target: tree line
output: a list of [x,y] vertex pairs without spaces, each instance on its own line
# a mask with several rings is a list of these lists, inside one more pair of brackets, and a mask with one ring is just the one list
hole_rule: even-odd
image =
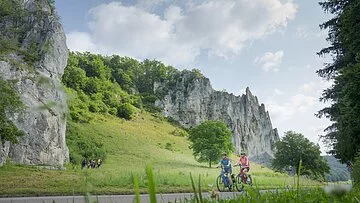
[[161,110],[154,106],[155,101],[167,93],[166,88],[161,91],[154,91],[154,83],[158,82],[162,83],[167,87],[175,84],[177,79],[181,79],[181,75],[187,72],[197,77],[202,75],[199,71],[195,69],[191,71],[186,70],[180,71],[171,66],[165,66],[161,61],[147,59],[141,62],[129,57],[122,57],[117,55],[109,56],[98,55],[89,53],[71,52],[62,79],[62,81],[67,88],[67,93],[73,97],[69,102],[69,106],[71,118],[75,121],[88,122],[91,118],[87,112],[102,113],[106,113],[130,120],[135,113],[135,109],[144,109],[150,112],[158,112]]

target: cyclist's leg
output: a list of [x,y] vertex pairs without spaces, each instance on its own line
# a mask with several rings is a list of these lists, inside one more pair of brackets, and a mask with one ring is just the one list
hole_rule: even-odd
[[228,179],[227,177],[228,180],[230,185],[233,185],[232,180],[232,169],[230,168],[228,172]]
[[227,185],[228,187],[229,182],[228,184],[228,180],[226,176],[225,177],[225,172],[227,171],[223,170],[221,172],[221,176],[223,181],[226,187]]
[[245,184],[246,181],[245,168],[241,168],[240,172],[241,176],[242,183],[243,181]]
[[247,167],[244,169],[244,175],[246,179],[248,177],[248,173],[250,169],[251,168]]
[[248,174],[250,170],[250,167],[247,167],[246,178],[247,176],[247,181],[250,181],[250,175]]

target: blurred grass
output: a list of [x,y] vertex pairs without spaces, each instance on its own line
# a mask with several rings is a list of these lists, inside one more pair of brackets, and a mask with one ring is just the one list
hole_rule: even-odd
[[[94,121],[88,124],[70,123],[82,134],[98,142],[103,144],[107,154],[107,158],[99,169],[87,169],[81,170],[81,165],[66,165],[67,170],[47,170],[28,166],[6,165],[0,168],[0,196],[45,195],[63,195],[84,194],[89,191],[93,194],[134,194],[133,186],[134,174],[138,177],[139,193],[147,193],[148,180],[145,168],[151,163],[155,180],[156,189],[157,193],[174,192],[192,192],[192,186],[189,176],[190,172],[194,177],[201,177],[201,187],[205,192],[210,189],[209,184],[214,185],[216,178],[220,172],[217,168],[208,168],[207,163],[198,163],[192,155],[192,151],[188,147],[189,143],[185,137],[174,136],[172,132],[177,128],[162,120],[147,113],[140,113],[135,119],[128,121],[109,116],[94,115]],[[275,188],[294,187],[294,178],[285,174],[277,173],[263,166],[252,163],[251,172],[256,188]],[[300,181],[303,186],[320,186],[320,183],[305,179]],[[237,173],[240,168],[234,168],[232,172]],[[232,156],[233,161],[238,158],[236,156]]]

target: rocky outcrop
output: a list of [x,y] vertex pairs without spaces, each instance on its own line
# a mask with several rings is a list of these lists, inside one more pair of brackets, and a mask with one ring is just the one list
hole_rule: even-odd
[[5,80],[10,80],[15,81],[15,88],[26,108],[23,112],[13,115],[7,115],[20,130],[24,131],[25,135],[19,138],[19,144],[12,144],[8,142],[0,146],[0,166],[9,157],[14,163],[27,164],[62,165],[67,162],[69,155],[65,140],[66,120],[66,104],[65,93],[61,84],[61,77],[67,62],[68,52],[64,31],[52,7],[47,0],[21,0],[21,4],[25,13],[21,24],[10,17],[3,17],[0,23],[1,30],[0,35],[10,35],[5,30],[10,27],[17,27],[17,22],[24,32],[18,51],[14,51],[1,56],[0,61],[0,77]]
[[246,88],[246,95],[238,96],[221,91],[217,91],[212,88],[209,79],[202,76],[198,76],[193,72],[187,71],[183,71],[181,75],[177,77],[176,82],[170,83],[156,83],[154,88],[155,92],[161,92],[161,100],[156,101],[156,105],[162,109],[165,116],[171,117],[179,122],[186,127],[192,127],[206,120],[221,120],[228,124],[233,133],[233,141],[236,153],[247,152],[251,158],[260,160],[266,157],[273,156],[276,141],[279,140],[277,129],[273,129],[269,114],[265,109],[265,104],[259,105],[258,98],[251,93],[249,88]]

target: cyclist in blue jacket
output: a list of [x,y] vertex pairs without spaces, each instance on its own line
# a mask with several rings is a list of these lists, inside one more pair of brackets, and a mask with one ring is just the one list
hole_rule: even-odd
[[228,158],[226,153],[222,153],[223,156],[218,165],[217,168],[222,167],[223,170],[221,172],[222,179],[224,182],[225,186],[230,186],[230,189],[232,184],[230,181],[232,181],[224,175],[226,174],[227,172],[229,177],[232,173],[232,171],[231,160]]

